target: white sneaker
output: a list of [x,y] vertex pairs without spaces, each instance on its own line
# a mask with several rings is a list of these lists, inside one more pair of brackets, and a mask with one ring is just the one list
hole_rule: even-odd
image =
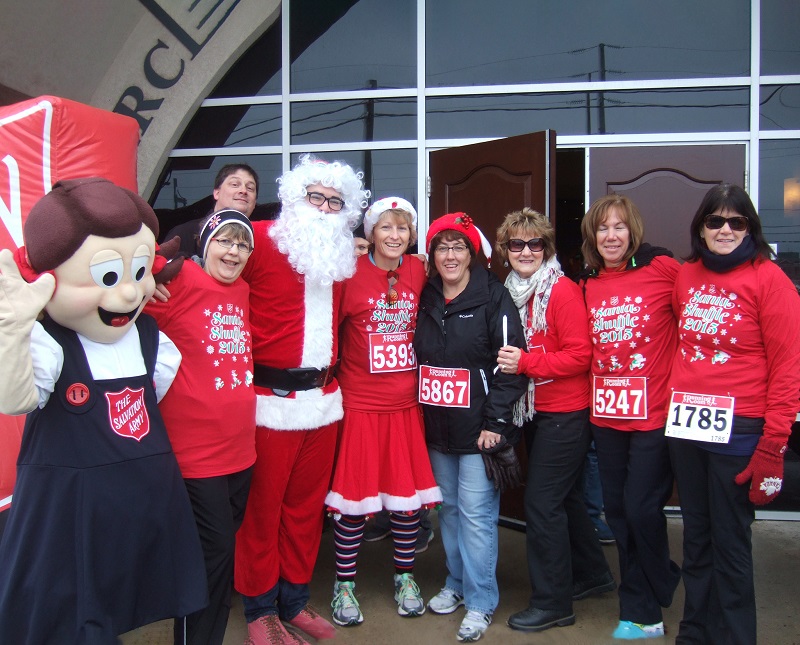
[[445,587],[435,596],[428,601],[428,607],[433,613],[440,614],[449,614],[455,611],[459,607],[464,605],[463,595],[459,594],[452,590]]
[[457,640],[461,642],[473,642],[480,639],[492,621],[491,615],[472,610],[468,610],[462,622],[457,635]]

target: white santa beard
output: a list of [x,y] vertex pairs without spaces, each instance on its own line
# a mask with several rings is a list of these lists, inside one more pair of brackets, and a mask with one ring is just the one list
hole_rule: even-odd
[[303,200],[284,207],[278,220],[270,230],[270,235],[276,243],[280,251],[285,254],[292,267],[305,278],[307,284],[328,285],[351,277],[355,271],[352,235],[347,225],[346,217],[339,213],[323,213]]

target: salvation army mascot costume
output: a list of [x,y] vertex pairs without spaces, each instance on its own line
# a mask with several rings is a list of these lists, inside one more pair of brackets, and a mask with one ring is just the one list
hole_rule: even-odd
[[[0,413],[28,413],[18,463],[14,498],[0,550],[0,644],[111,644],[119,634],[160,619],[189,614],[206,604],[205,570],[195,523],[181,476],[157,407],[180,364],[180,355],[149,316],[139,314],[155,288],[154,275],[166,261],[156,254],[157,219],[151,207],[136,194],[101,178],[61,181],[32,208],[24,228],[25,246],[16,251],[0,250],[0,364],[4,365],[0,394]],[[42,322],[34,322],[42,308],[46,312]]]

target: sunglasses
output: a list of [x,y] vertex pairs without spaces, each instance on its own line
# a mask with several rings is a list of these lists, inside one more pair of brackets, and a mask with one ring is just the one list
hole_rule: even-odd
[[508,240],[507,245],[508,250],[514,252],[522,252],[526,246],[533,252],[538,252],[544,250],[544,243],[542,238],[533,238],[526,241],[519,239],[512,239]]
[[387,274],[388,287],[386,300],[388,304],[392,305],[396,303],[398,299],[398,294],[394,287],[397,282],[399,278],[399,274],[393,270],[389,270]]
[[704,226],[709,229],[714,230],[720,229],[727,223],[732,231],[743,231],[747,230],[749,222],[747,217],[741,216],[736,216],[727,218],[720,215],[707,215],[704,220]]

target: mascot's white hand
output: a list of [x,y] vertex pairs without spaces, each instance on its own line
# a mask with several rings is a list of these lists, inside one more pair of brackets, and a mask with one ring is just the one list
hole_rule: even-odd
[[0,382],[0,412],[7,414],[21,414],[33,410],[38,404],[38,391],[34,382],[34,373],[30,350],[30,335],[37,317],[50,299],[55,289],[55,277],[47,273],[29,285],[22,277],[10,250],[4,248],[0,253],[0,362],[3,366],[4,377]]
[[0,328],[6,333],[15,335],[18,339],[21,335],[28,336],[37,317],[49,301],[55,289],[55,278],[50,274],[44,274],[32,283],[28,283],[23,279],[13,258],[13,253],[8,249],[2,249],[0,253]]

